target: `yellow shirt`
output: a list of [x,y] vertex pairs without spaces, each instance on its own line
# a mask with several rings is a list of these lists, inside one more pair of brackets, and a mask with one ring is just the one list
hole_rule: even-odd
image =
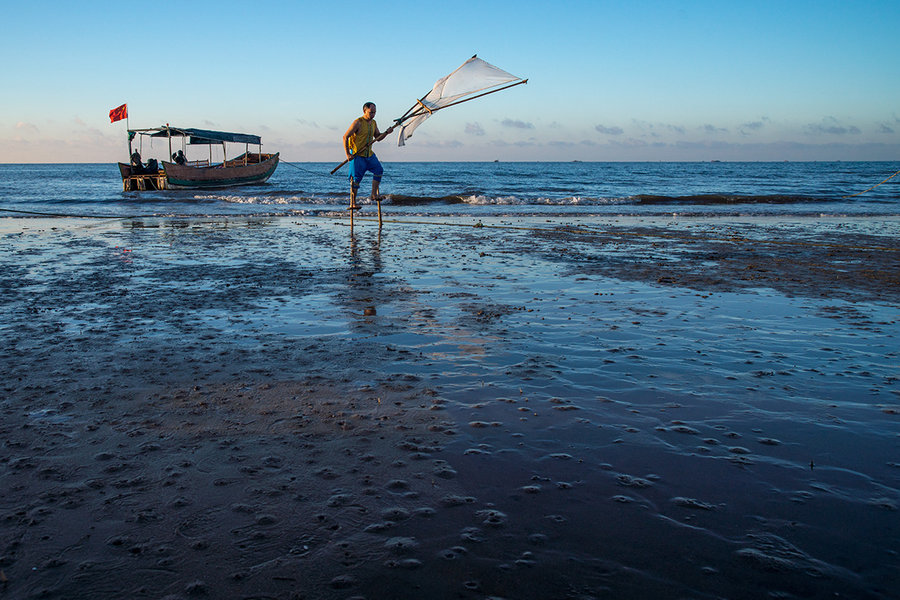
[[377,130],[377,125],[374,119],[368,120],[362,117],[357,119],[359,127],[355,135],[350,137],[348,141],[351,152],[351,156],[357,156],[357,150],[369,145],[359,153],[360,156],[369,157],[374,154],[373,147],[375,131]]

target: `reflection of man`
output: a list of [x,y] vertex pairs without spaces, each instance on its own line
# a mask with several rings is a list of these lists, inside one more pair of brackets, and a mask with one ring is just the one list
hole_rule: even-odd
[[357,193],[362,179],[367,171],[373,173],[372,192],[372,199],[379,200],[379,187],[383,172],[383,168],[372,150],[372,145],[376,142],[382,140],[394,130],[394,125],[383,133],[379,131],[375,121],[376,107],[374,103],[368,101],[363,107],[363,115],[354,120],[343,137],[343,143],[346,157],[349,162],[351,189],[350,204],[349,209],[354,210],[360,208],[356,203]]

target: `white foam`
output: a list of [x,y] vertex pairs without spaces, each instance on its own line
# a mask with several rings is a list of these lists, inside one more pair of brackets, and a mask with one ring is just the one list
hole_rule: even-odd
[[600,205],[623,204],[629,201],[623,198],[600,198],[573,196],[561,198],[542,197],[527,199],[516,196],[500,196],[494,197],[482,195],[462,196],[461,199],[465,204],[474,205],[538,205],[561,206],[583,206]]

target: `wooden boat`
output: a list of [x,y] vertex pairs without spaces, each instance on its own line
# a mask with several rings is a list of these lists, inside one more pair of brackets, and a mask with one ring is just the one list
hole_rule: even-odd
[[[261,153],[261,137],[255,135],[188,128],[178,128],[167,125],[157,128],[129,130],[129,154],[132,153],[133,141],[136,136],[147,136],[151,138],[168,138],[168,156],[172,156],[172,139],[180,140],[182,146],[205,145],[209,147],[209,159],[187,160],[182,164],[165,160],[159,161],[152,159],[145,165],[118,163],[123,182],[123,191],[212,188],[259,184],[263,183],[274,173],[279,161],[279,153]],[[246,144],[244,153],[232,159],[227,159],[227,143]],[[213,161],[213,146],[221,144],[223,160],[218,163]],[[257,152],[250,152],[250,144],[259,146]]]

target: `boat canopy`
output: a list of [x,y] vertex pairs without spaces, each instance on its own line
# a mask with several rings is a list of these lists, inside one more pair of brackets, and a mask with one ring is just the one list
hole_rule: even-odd
[[215,144],[227,142],[261,145],[261,137],[256,135],[240,133],[225,132],[191,128],[163,127],[141,130],[129,130],[132,138],[134,133],[156,137],[190,137],[188,144]]

